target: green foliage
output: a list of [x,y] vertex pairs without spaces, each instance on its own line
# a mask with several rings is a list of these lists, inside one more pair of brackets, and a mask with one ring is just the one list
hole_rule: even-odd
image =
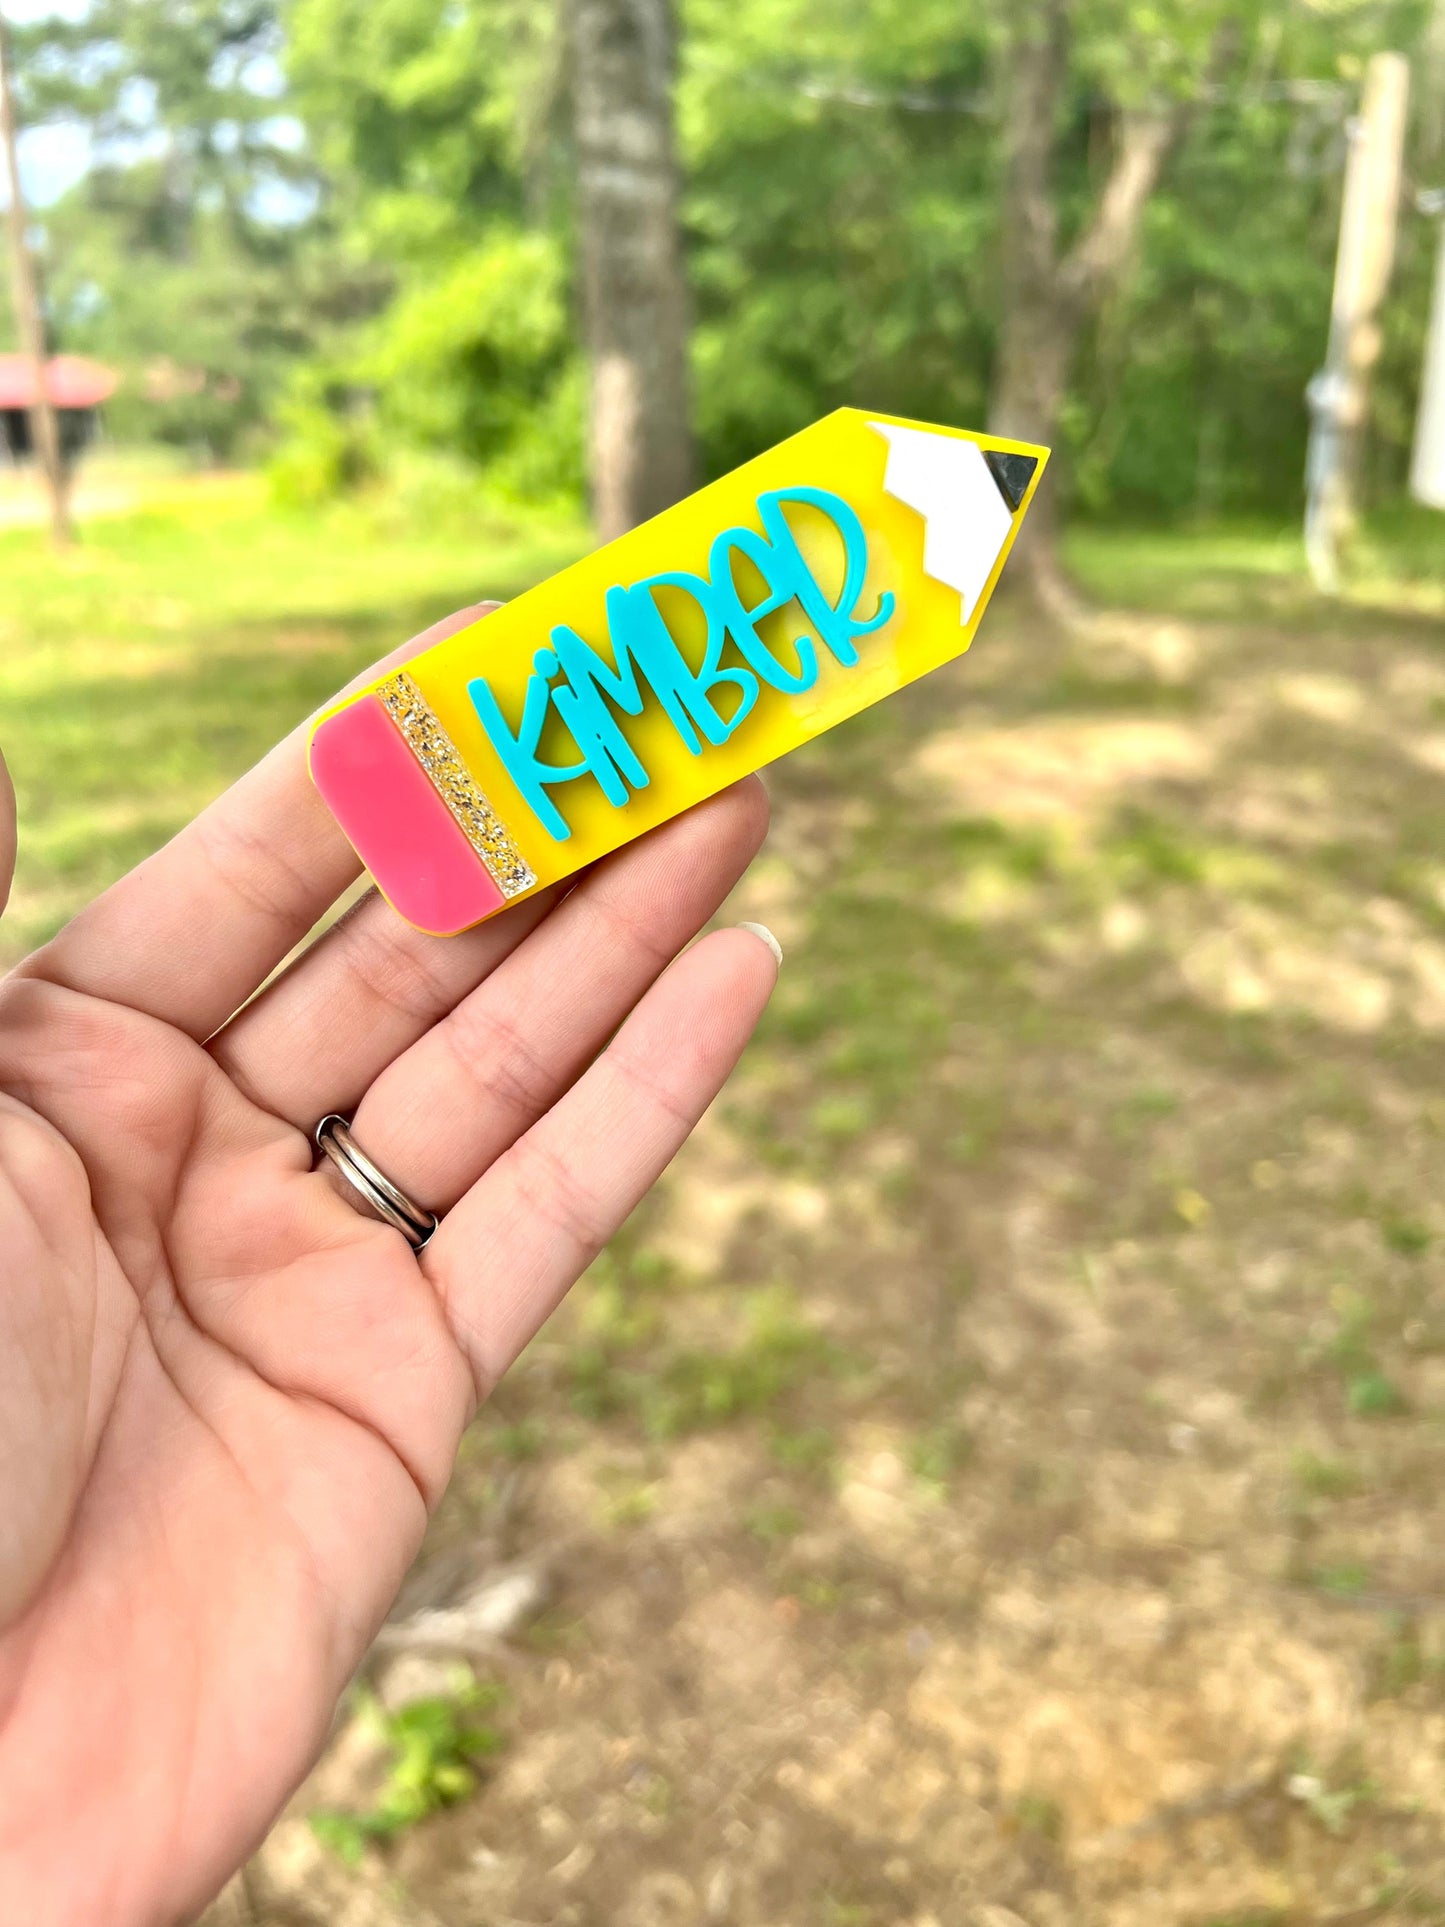
[[1323,1456],[1302,1448],[1294,1454],[1291,1469],[1295,1484],[1305,1497],[1335,1501],[1350,1497],[1360,1491],[1361,1479],[1356,1467],[1342,1460]]
[[765,1544],[778,1544],[796,1537],[805,1524],[804,1516],[796,1507],[782,1503],[761,1503],[752,1507],[745,1516],[745,1523],[749,1532]]
[[1381,1232],[1385,1243],[1390,1250],[1400,1255],[1414,1257],[1422,1256],[1431,1247],[1432,1235],[1427,1225],[1418,1219],[1405,1216],[1390,1216],[1382,1223]]
[[1054,1846],[1061,1840],[1064,1828],[1063,1810],[1054,1798],[1041,1794],[1023,1793],[1013,1803],[1012,1816],[1014,1826],[1022,1832]]
[[956,1476],[967,1463],[973,1452],[973,1441],[969,1433],[958,1422],[946,1419],[919,1432],[911,1442],[909,1453],[909,1467],[913,1474],[924,1486],[941,1495],[947,1492]]
[[1396,1384],[1383,1372],[1372,1371],[1353,1378],[1348,1385],[1347,1400],[1350,1412],[1356,1416],[1373,1418],[1399,1415],[1405,1408],[1405,1399]]
[[841,1144],[861,1136],[867,1129],[871,1121],[870,1107],[865,1097],[858,1094],[835,1093],[822,1098],[812,1107],[808,1121],[811,1131],[822,1139]]
[[1315,1585],[1328,1595],[1342,1599],[1356,1599],[1369,1589],[1371,1578],[1368,1568],[1358,1561],[1347,1561],[1318,1568],[1313,1575]]
[[1304,1773],[1293,1775],[1288,1783],[1288,1791],[1301,1802],[1313,1819],[1331,1836],[1340,1837],[1347,1832],[1352,1817],[1361,1806],[1367,1806],[1378,1798],[1379,1788],[1368,1776],[1356,1772],[1343,1784],[1333,1787],[1316,1775]]
[[[406,446],[442,451],[485,472],[493,493],[509,501],[576,502],[581,495],[583,387],[575,346],[565,205],[545,164],[553,21],[550,8],[528,9],[510,0],[295,0],[288,13],[294,101],[317,131],[318,151],[331,170],[335,210],[356,257],[390,279],[395,296],[379,315],[337,335],[320,374],[333,411],[349,395],[374,402],[374,442],[389,461]],[[325,449],[321,427],[301,412],[291,423],[305,450]],[[316,376],[302,375],[296,400],[302,410]]]
[[990,143],[974,113],[918,112],[895,102],[900,93],[949,102],[973,100],[988,78],[983,16],[936,3],[839,8],[810,0],[693,0],[678,111],[690,182],[687,205],[698,316],[695,350],[700,428],[711,469],[725,469],[829,407],[846,402],[938,419],[979,420],[984,412],[993,316],[987,290],[993,210]]
[[[99,0],[74,22],[47,20],[20,34],[24,115],[80,118],[93,133],[97,167],[46,219],[48,276],[57,339],[120,362],[127,376],[112,426],[231,456],[280,431],[279,490],[292,502],[347,491],[422,448],[485,473],[492,494],[515,501],[577,501],[582,489],[583,376],[577,354],[577,259],[568,83],[557,0],[195,0]],[[950,0],[685,0],[677,100],[694,331],[695,408],[706,467],[718,473],[840,402],[969,423],[985,419],[999,331],[1000,167],[1005,145],[1004,55],[1019,16],[996,0],[963,11]],[[1065,416],[1061,482],[1091,515],[1163,518],[1294,512],[1307,433],[1303,389],[1323,357],[1347,120],[1370,52],[1420,43],[1424,0],[1336,0],[1329,6],[1087,0],[1071,10],[1070,62],[1056,130],[1056,217],[1066,246],[1098,206],[1125,112],[1177,99],[1189,106],[1182,139],[1149,206],[1131,270],[1084,340]],[[1406,211],[1379,375],[1370,480],[1382,500],[1398,494],[1411,430],[1432,249],[1430,228]]]
[[743,1298],[743,1335],[731,1349],[672,1349],[656,1343],[662,1327],[653,1307],[639,1304],[623,1282],[604,1268],[588,1303],[587,1340],[570,1358],[573,1408],[590,1420],[631,1413],[651,1439],[667,1440],[768,1408],[809,1374],[835,1364],[834,1348],[800,1317],[792,1293],[778,1287],[754,1291]]
[[1428,1650],[1423,1641],[1418,1623],[1408,1616],[1396,1615],[1391,1620],[1373,1657],[1369,1672],[1369,1689],[1372,1698],[1399,1699],[1425,1686],[1438,1691],[1445,1672],[1445,1662],[1438,1653]]
[[358,1695],[358,1714],[388,1751],[384,1782],[373,1803],[360,1811],[320,1810],[309,1819],[315,1835],[352,1865],[359,1861],[369,1843],[389,1839],[434,1813],[469,1796],[477,1788],[477,1765],[503,1746],[502,1734],[483,1717],[497,1709],[503,1696],[500,1687],[479,1682],[463,1667],[454,1692],[421,1698],[388,1712],[369,1691]]
[[[692,0],[680,107],[689,167],[701,427],[711,466],[721,469],[840,401],[959,421],[982,421],[998,328],[998,167],[1003,145],[999,50],[1011,22],[1008,10],[877,1],[845,10],[799,0]],[[1181,146],[1150,209],[1135,268],[1086,343],[1065,422],[1074,491],[1089,511],[1151,517],[1291,508],[1299,498],[1306,426],[1303,389],[1323,357],[1344,138],[1366,53],[1419,40],[1421,7],[1360,0],[1323,12],[1271,4],[1229,9],[1193,4],[1134,6],[1103,0],[1075,8],[1065,124],[1059,131],[1059,215],[1065,241],[1076,235],[1102,188],[1120,110],[1179,95],[1195,103]],[[1386,357],[1377,398],[1389,445],[1379,478],[1397,486],[1419,362],[1419,322]],[[1408,232],[1402,256],[1409,289],[1393,307],[1424,315],[1423,248]]]
[[403,269],[425,271],[502,219],[519,219],[544,196],[538,123],[547,118],[555,16],[552,6],[528,6],[524,0],[290,0],[286,13],[292,104],[314,131],[317,148],[356,244]]
[[468,514],[442,518],[410,510],[393,496],[283,512],[252,477],[216,478],[203,488],[136,472],[140,465],[103,452],[95,457],[95,485],[137,499],[133,513],[90,522],[74,566],[58,570],[47,545],[31,529],[0,530],[0,563],[6,587],[0,618],[0,706],[12,744],[10,761],[25,826],[15,892],[0,928],[0,969],[49,935],[89,897],[160,844],[323,700],[399,639],[485,593],[509,598],[575,559],[587,539],[581,526]]
[[324,371],[308,367],[302,369],[277,407],[277,421],[285,432],[284,444],[269,465],[270,482],[278,501],[288,508],[316,506],[374,479],[380,471],[380,453],[369,410],[329,405]]
[[554,241],[547,235],[500,228],[433,278],[401,294],[354,363],[355,376],[379,396],[383,429],[488,466],[504,492],[525,499],[577,498],[582,484],[581,388],[570,338],[564,262]]
[[837,1447],[832,1433],[826,1427],[814,1426],[797,1431],[775,1426],[769,1437],[770,1450],[778,1465],[787,1470],[817,1479],[827,1478],[835,1463]]
[[492,1436],[489,1442],[492,1449],[502,1457],[518,1463],[535,1461],[543,1456],[547,1443],[547,1428],[543,1418],[528,1416],[514,1423],[501,1426]]
[[1125,811],[1109,838],[1108,853],[1118,866],[1122,879],[1131,883],[1157,882],[1193,884],[1201,879],[1204,867],[1199,851],[1174,827],[1160,819],[1138,810]]
[[198,0],[180,9],[165,0],[98,0],[74,19],[45,18],[19,35],[22,121],[65,120],[86,128],[94,162],[82,182],[45,214],[45,264],[52,333],[58,346],[98,355],[118,365],[124,381],[108,412],[112,432],[128,439],[141,433],[216,457],[242,453],[269,419],[287,369],[315,348],[326,326],[375,301],[380,290],[327,243],[316,219],[319,185],[302,130],[282,97],[282,29],[276,6],[265,0]]

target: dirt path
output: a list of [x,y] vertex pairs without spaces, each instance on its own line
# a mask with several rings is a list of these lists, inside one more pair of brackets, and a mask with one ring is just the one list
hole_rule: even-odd
[[[689,1154],[478,1423],[410,1604],[464,1601],[480,1571],[519,1573],[524,1627],[478,1661],[505,1696],[489,1718],[504,1741],[473,1796],[344,1865],[307,1822],[317,1808],[368,1812],[385,1777],[365,1721],[348,1726],[216,1922],[569,1924],[584,1927],[1314,1927],[1445,1920],[1445,1304],[1440,1291],[1445,1234],[1445,652],[1427,624],[1355,614],[1320,625],[1129,623],[1071,645],[998,611],[976,657],[778,771],[776,839],[735,908],[774,923],[789,950],[777,1004],[741,1075]],[[454,1661],[408,1657],[377,1670],[392,1701],[452,1688]]]
[[[218,469],[192,470],[159,462],[142,466],[102,455],[80,463],[68,502],[74,522],[81,531],[87,523],[162,509],[179,494],[220,493],[236,488],[239,478],[235,471]],[[45,527],[49,521],[49,505],[33,470],[0,466],[0,530]]]
[[[49,521],[49,509],[36,479],[31,473],[0,470],[0,529],[43,526]],[[80,521],[134,512],[140,503],[140,493],[134,485],[113,483],[89,483],[82,477],[75,488],[71,503],[72,512]]]

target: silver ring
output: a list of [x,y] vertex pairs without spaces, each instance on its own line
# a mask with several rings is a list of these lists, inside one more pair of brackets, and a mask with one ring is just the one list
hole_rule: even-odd
[[440,1223],[437,1215],[415,1203],[371,1161],[355,1142],[346,1119],[333,1113],[320,1120],[313,1135],[316,1144],[371,1212],[402,1233],[416,1253],[422,1251]]

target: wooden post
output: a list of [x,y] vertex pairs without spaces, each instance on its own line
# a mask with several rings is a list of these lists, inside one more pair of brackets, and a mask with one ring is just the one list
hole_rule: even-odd
[[1370,376],[1383,344],[1378,316],[1393,265],[1409,84],[1408,62],[1397,53],[1374,55],[1368,66],[1359,119],[1352,130],[1345,180],[1326,365],[1309,390],[1314,419],[1309,460],[1306,542],[1315,583],[1327,594],[1338,589],[1338,552],[1353,523],[1364,428],[1368,418]]
[[1418,149],[1415,162],[1416,170],[1436,168],[1445,152],[1445,0],[1433,0],[1429,20],[1425,30],[1420,63],[1420,91],[1418,117]]
[[[1437,261],[1418,410],[1410,481],[1412,493],[1421,503],[1445,510],[1445,218],[1440,218]],[[1445,194],[1434,196],[1430,211],[1445,217]]]
[[22,345],[33,366],[37,400],[31,412],[34,445],[40,461],[49,500],[52,539],[57,548],[69,547],[72,537],[67,501],[66,477],[57,416],[50,397],[46,377],[46,341],[34,262],[29,245],[27,215],[19,171],[17,129],[9,46],[4,19],[0,15],[0,146],[3,150],[9,186],[7,222],[11,264],[12,298]]

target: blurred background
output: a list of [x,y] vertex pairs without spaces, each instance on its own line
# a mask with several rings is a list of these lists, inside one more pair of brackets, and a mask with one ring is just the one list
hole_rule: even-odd
[[520,588],[841,402],[1050,441],[1061,454],[974,654],[777,768],[774,837],[728,913],[771,923],[789,956],[761,1036],[695,1142],[478,1420],[426,1550],[314,1776],[210,1918],[213,1927],[1315,1927],[1445,1920],[1445,1079],[1445,311],[1429,329],[1445,170],[1445,5],[1436,0],[383,0],[4,0],[7,127],[20,160],[0,329],[0,726],[21,802],[21,862],[0,959],[43,938],[370,658],[455,605]]

